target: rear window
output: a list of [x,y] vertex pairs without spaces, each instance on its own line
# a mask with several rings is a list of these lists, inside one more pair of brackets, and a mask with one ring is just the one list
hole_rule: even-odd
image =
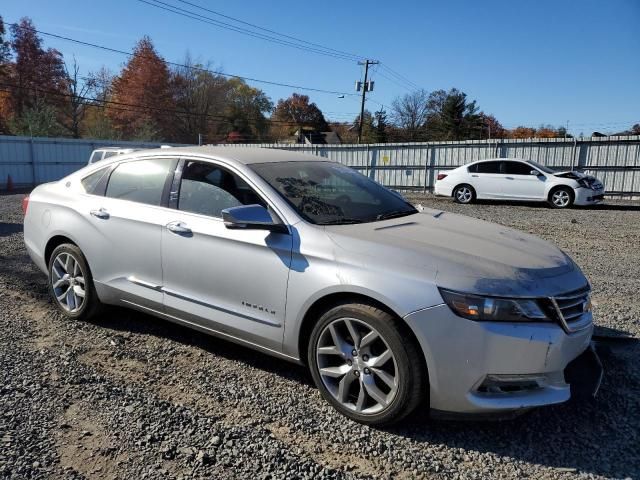
[[140,160],[123,163],[117,166],[110,176],[105,195],[109,197],[153,205],[160,205],[165,184],[169,173],[176,161],[168,159],[150,159],[148,160]]
[[100,186],[103,182],[102,181],[109,170],[109,168],[103,168],[85,177],[80,181],[86,193],[100,195],[104,195],[104,189],[100,193]]
[[102,159],[102,157],[103,151],[99,150],[97,150],[93,152],[90,158],[89,163],[93,163],[98,161]]

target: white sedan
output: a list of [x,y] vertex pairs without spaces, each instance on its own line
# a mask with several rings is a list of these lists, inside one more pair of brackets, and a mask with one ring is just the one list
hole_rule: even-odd
[[533,161],[507,158],[508,159],[491,159],[474,162],[454,169],[446,173],[440,173],[435,184],[435,195],[452,197],[457,203],[468,204],[477,199],[536,201],[548,202],[553,208],[566,208],[572,205],[591,205],[603,202],[605,192],[603,183],[595,178],[576,171],[557,172]]

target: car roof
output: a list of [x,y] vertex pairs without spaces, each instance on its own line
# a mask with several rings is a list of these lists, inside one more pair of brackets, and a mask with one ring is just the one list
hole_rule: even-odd
[[475,161],[470,163],[471,164],[487,162],[492,161],[514,161],[527,163],[527,159],[518,158],[514,158],[509,157],[505,158],[489,158]]
[[197,146],[190,147],[176,147],[152,149],[137,153],[142,153],[146,156],[157,155],[168,156],[194,156],[211,157],[223,160],[228,160],[238,162],[246,165],[251,164],[296,161],[330,161],[328,159],[304,153],[279,149],[252,147]]

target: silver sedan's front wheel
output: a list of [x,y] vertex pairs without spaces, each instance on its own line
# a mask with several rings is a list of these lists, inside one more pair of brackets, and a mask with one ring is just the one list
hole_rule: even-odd
[[341,412],[352,419],[369,424],[387,424],[396,422],[415,409],[426,390],[426,376],[423,358],[413,340],[396,318],[384,311],[368,305],[358,304],[345,304],[332,308],[320,318],[312,333],[308,357],[313,377],[323,396]]
[[60,310],[68,317],[79,319],[89,318],[98,312],[101,305],[94,288],[92,276],[85,258],[81,251],[75,244],[63,244],[56,247],[51,254],[49,261],[49,289],[52,298]]
[[337,401],[346,408],[362,414],[371,414],[380,412],[389,406],[396,396],[398,388],[398,381],[396,360],[392,351],[379,332],[371,326],[355,318],[339,318],[327,325],[321,332],[316,351],[319,373],[324,385]]

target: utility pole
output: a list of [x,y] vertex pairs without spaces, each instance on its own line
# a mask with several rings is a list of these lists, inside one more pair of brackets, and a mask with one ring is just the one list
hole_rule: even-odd
[[376,65],[380,62],[366,59],[364,62],[358,62],[359,65],[365,65],[365,71],[364,80],[363,84],[356,82],[356,90],[358,91],[362,88],[362,93],[361,108],[359,125],[358,132],[358,143],[361,143],[362,139],[362,135],[364,118],[365,100],[366,92],[373,90],[373,82],[368,82],[368,71],[369,65]]

